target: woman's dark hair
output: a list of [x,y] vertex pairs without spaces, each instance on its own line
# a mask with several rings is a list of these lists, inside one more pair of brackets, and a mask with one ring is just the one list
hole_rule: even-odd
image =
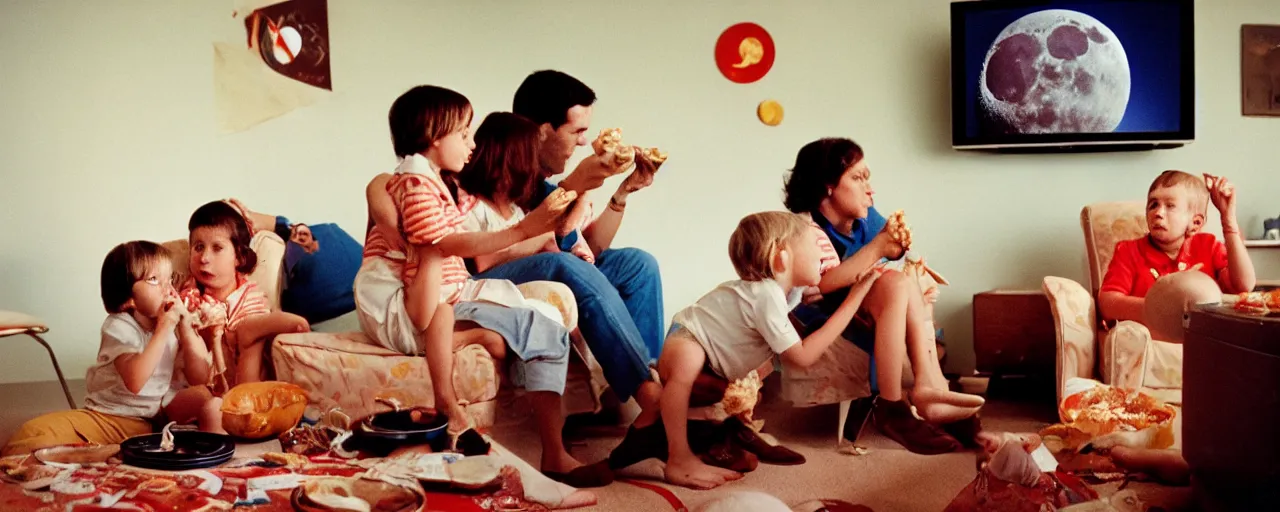
[[251,274],[256,267],[257,261],[257,254],[249,247],[253,236],[247,220],[236,208],[224,201],[213,201],[199,207],[192,215],[188,224],[188,231],[193,232],[200,227],[224,228],[228,231],[236,256],[236,271],[241,274]]
[[422,85],[413,88],[403,94],[394,101],[388,114],[389,124],[395,152],[399,158],[423,152],[430,148],[433,142],[470,123],[473,113],[468,99],[458,92],[442,87],[427,85]]
[[823,138],[807,144],[801,148],[797,155],[795,165],[784,180],[784,206],[793,213],[813,213],[828,194],[828,187],[835,187],[846,170],[864,158],[863,149],[852,140],[845,138]]
[[468,193],[493,201],[510,200],[526,210],[542,177],[538,157],[539,133],[538,125],[524,117],[508,112],[495,112],[488,115],[477,129],[474,136],[476,146],[469,162],[458,176],[458,185]]

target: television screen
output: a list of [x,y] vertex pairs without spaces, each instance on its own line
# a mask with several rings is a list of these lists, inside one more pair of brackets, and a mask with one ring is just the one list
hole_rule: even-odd
[[1194,81],[1192,0],[990,0],[952,3],[953,145],[959,148],[1101,144],[1188,142],[1194,138]]

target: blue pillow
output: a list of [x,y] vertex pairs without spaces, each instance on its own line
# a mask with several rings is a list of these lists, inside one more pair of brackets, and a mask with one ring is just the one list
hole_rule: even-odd
[[334,223],[309,225],[319,249],[310,255],[295,242],[287,242],[284,264],[285,270],[285,286],[281,297],[283,310],[303,317],[311,323],[323,322],[355,310],[353,284],[362,262],[363,246]]

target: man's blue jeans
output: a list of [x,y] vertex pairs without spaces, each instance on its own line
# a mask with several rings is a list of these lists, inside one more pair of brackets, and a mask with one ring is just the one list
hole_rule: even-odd
[[569,253],[541,253],[505,263],[477,275],[477,279],[506,279],[518,284],[541,280],[560,282],[568,286],[575,295],[579,311],[579,328],[592,353],[601,365],[605,377],[619,399],[624,401],[630,398],[642,382],[650,379],[649,364],[661,354],[664,321],[661,280],[656,259],[643,250],[631,248],[605,250],[597,256],[595,266]]

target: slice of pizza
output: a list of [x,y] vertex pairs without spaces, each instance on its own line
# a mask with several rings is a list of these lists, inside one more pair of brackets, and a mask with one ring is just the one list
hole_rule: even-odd
[[745,420],[744,423],[751,424],[751,414],[757,403],[762,382],[756,370],[752,370],[748,375],[731,383],[726,387],[721,404],[726,414],[730,416],[737,416]]
[[660,150],[660,148],[652,147],[650,148],[639,148],[636,152],[637,159],[645,161],[653,172],[656,172],[667,159],[668,153]]
[[905,251],[911,249],[912,238],[911,231],[905,220],[905,215],[903,210],[897,210],[888,217],[885,230],[895,242],[902,246]]
[[601,163],[612,170],[615,175],[624,172],[635,162],[636,152],[634,147],[623,143],[621,128],[607,128],[602,130],[598,136],[592,143],[592,147],[596,156],[600,159]]

